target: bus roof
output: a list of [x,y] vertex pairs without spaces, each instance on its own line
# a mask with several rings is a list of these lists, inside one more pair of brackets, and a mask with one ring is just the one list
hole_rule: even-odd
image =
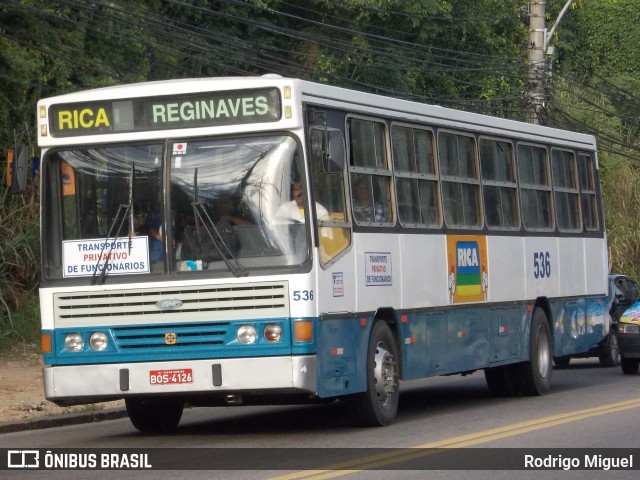
[[113,86],[71,93],[43,99],[38,103],[40,113],[39,118],[43,118],[42,109],[56,104],[90,102],[118,99],[134,99],[194,94],[200,92],[235,91],[275,87],[283,91],[286,86],[292,87],[293,99],[318,105],[344,109],[364,114],[380,115],[400,121],[411,122],[425,122],[439,127],[463,129],[474,132],[499,136],[513,136],[523,140],[538,141],[542,140],[558,144],[591,150],[596,150],[596,139],[591,135],[568,131],[444,107],[369,93],[298,79],[283,77],[273,74],[257,77],[217,77],[165,80]]

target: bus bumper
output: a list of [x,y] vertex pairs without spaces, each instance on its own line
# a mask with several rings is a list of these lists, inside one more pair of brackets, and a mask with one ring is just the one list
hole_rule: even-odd
[[[65,406],[99,402],[119,399],[129,396],[166,394],[179,395],[225,394],[247,392],[254,394],[265,393],[316,393],[316,356],[288,356],[284,357],[238,358],[230,359],[177,361],[65,366],[44,366],[43,371],[45,397],[56,404]],[[158,383],[159,374],[181,383]]]

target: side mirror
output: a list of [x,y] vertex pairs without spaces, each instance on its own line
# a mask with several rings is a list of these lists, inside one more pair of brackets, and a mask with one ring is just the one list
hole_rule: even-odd
[[11,183],[10,192],[13,194],[23,194],[26,190],[27,186],[28,164],[28,146],[22,145],[17,148],[16,153],[10,167],[11,173]]

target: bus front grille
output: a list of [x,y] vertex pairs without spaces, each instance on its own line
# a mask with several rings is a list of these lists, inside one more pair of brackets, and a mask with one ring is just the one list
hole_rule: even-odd
[[173,324],[160,327],[150,326],[115,327],[111,330],[119,349],[134,349],[165,348],[169,346],[174,348],[197,347],[222,345],[231,326],[230,322],[218,322],[212,323],[205,322],[192,324]]
[[159,323],[183,323],[209,321],[223,321],[271,317],[285,317],[289,315],[288,286],[287,282],[262,282],[250,284],[233,285],[145,288],[121,290],[62,293],[53,294],[56,327],[108,325],[129,325]]

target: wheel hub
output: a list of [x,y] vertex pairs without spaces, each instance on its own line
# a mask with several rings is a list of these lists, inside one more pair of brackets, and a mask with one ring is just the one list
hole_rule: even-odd
[[378,344],[374,360],[375,361],[374,378],[376,386],[376,392],[381,404],[385,404],[388,402],[395,391],[396,384],[395,380],[396,372],[396,363],[392,354],[384,348],[383,344]]
[[545,340],[547,339],[543,332],[539,332],[543,340],[539,344],[537,353],[538,357],[538,370],[541,377],[546,378],[549,373],[550,367],[551,355],[549,347],[549,342]]

